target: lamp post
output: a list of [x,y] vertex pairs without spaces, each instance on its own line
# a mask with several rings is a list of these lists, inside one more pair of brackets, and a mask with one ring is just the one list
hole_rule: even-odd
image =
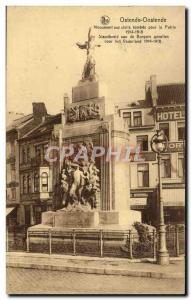
[[153,152],[157,153],[158,167],[158,182],[159,180],[158,188],[158,192],[159,198],[158,196],[159,204],[159,224],[158,228],[159,236],[159,240],[157,258],[157,263],[161,265],[168,265],[169,263],[169,255],[166,246],[166,231],[164,221],[164,211],[163,206],[162,191],[161,170],[161,153],[165,152],[167,145],[168,140],[163,131],[157,129],[157,133],[152,137],[151,142],[151,147]]

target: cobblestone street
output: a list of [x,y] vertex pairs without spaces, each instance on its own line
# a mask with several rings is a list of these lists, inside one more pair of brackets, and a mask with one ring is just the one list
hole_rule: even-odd
[[36,270],[32,269],[12,268],[7,268],[7,293],[12,294],[64,294],[81,294],[85,293],[90,294],[103,294],[101,293],[116,294],[120,293],[129,294],[127,293],[134,294],[144,293],[167,294],[171,293],[178,294],[184,294],[184,279],[162,279],[146,278],[106,275],[85,274],[79,273],[56,271]]

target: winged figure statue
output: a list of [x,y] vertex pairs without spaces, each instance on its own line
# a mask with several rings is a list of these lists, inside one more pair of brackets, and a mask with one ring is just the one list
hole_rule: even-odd
[[81,50],[85,49],[87,53],[87,57],[86,61],[82,75],[82,80],[94,80],[96,75],[95,70],[95,64],[94,53],[95,47],[99,47],[102,45],[99,45],[95,44],[95,35],[94,37],[91,33],[91,28],[90,26],[88,33],[88,41],[86,41],[83,43],[81,43],[77,42],[76,44]]

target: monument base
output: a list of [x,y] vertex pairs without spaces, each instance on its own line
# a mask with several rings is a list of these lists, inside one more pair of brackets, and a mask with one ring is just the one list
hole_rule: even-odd
[[102,97],[107,95],[107,88],[103,83],[101,84],[100,85],[99,81],[91,81],[88,80],[84,81],[80,81],[78,85],[72,88],[72,102],[74,103],[80,101],[88,100]]
[[107,228],[105,227],[112,228],[122,228],[127,229],[131,227],[134,222],[141,222],[141,212],[129,210],[125,211],[86,211],[88,212],[80,211],[68,211],[60,210],[55,212],[50,211],[42,213],[42,225],[47,225],[52,227],[67,228]]

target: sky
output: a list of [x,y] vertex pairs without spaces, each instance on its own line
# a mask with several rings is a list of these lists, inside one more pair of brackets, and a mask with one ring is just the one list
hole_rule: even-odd
[[[99,34],[117,34],[117,31],[92,29],[97,42],[102,46],[95,51],[96,69],[100,82],[107,84],[108,92],[105,99],[111,103],[128,102],[144,99],[145,93],[145,81],[149,80],[151,74],[157,74],[157,83],[165,83],[184,82],[185,68],[184,11],[183,7],[90,7],[56,7],[52,6],[42,7],[8,7],[7,14],[7,62],[6,66],[7,76],[7,111],[27,114],[32,112],[32,102],[44,102],[47,108],[48,113],[52,114],[59,113],[63,106],[63,97],[65,92],[71,97],[72,86],[76,86],[81,77],[86,57],[85,51],[77,48],[76,42],[84,43],[87,39],[88,27],[101,26],[100,20],[101,16],[106,15],[110,17],[110,25],[116,26],[129,25],[137,25],[137,23],[120,22],[120,17],[129,18],[148,16],[146,17],[166,18],[168,25],[174,25],[177,29],[166,29],[161,32],[171,37],[160,44],[130,44],[123,46],[105,43],[99,38]],[[154,25],[152,23],[140,24],[141,25]],[[146,30],[145,35],[151,32]],[[160,32],[157,29],[156,34]]]

